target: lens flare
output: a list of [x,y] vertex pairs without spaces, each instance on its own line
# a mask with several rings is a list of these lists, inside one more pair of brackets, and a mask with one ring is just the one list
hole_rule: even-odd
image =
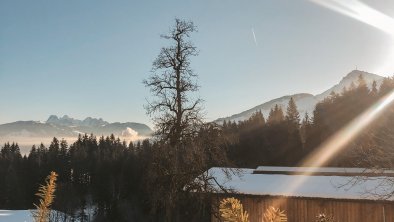
[[[374,104],[329,138],[324,142],[313,152],[304,159],[299,165],[301,167],[313,166],[314,167],[320,167],[324,165],[336,154],[344,148],[354,139],[367,127],[382,114],[386,107],[393,103],[394,99],[394,90],[393,90]],[[309,0],[319,5],[355,19],[378,29],[390,35],[393,44],[394,40],[394,19],[380,12],[357,0]],[[286,193],[291,193],[297,191],[298,188],[301,187],[308,177],[298,177],[299,179],[290,185]],[[274,204],[277,206],[281,206],[284,200],[277,200]],[[388,58],[386,63],[392,63],[391,58]],[[394,54],[394,47],[391,47],[392,51],[391,54]],[[309,175],[314,174],[311,171]]]
[[[378,116],[385,107],[393,101],[394,96],[394,92],[391,92],[380,100],[373,106],[371,107],[356,118],[346,126],[321,145],[321,147],[308,158],[304,161],[304,165],[309,165],[320,166],[327,162],[331,157],[347,144],[361,131]],[[394,19],[373,8],[357,0],[348,0],[344,1],[340,0],[310,0],[310,1],[344,15],[348,16],[378,29],[390,35],[394,41]],[[389,57],[388,62],[393,63]]]
[[[354,119],[348,124],[340,130],[330,137],[323,143],[313,152],[304,159],[299,165],[301,167],[319,167],[324,165],[336,154],[340,151],[347,145],[367,127],[382,114],[386,107],[393,103],[394,99],[394,90],[393,90],[361,114]],[[292,184],[290,184],[285,193],[295,193],[304,183],[308,179],[307,175],[311,175],[315,172],[311,171],[312,172],[306,172],[306,177],[297,177],[297,180]],[[284,203],[284,199],[282,198],[273,202],[274,206],[281,207]]]
[[311,154],[303,162],[302,166],[321,166],[325,164],[330,158],[344,147],[349,144],[352,140],[381,114],[387,106],[393,102],[394,98],[394,91],[392,91],[382,98],[376,103],[354,119],[348,124],[337,132],[316,149],[316,151]]
[[386,59],[382,61],[382,63],[377,65],[372,71],[376,73],[381,73],[392,72],[394,69],[393,58],[394,60],[394,19],[391,17],[373,8],[358,0],[309,0],[318,5],[354,19],[384,32],[389,36],[388,42],[386,43],[387,47],[386,46],[387,52]]
[[376,28],[394,37],[394,19],[375,9],[363,3],[358,0],[345,0],[347,1],[339,0],[309,0],[312,2],[319,5],[327,8],[344,15],[355,19],[361,22]]

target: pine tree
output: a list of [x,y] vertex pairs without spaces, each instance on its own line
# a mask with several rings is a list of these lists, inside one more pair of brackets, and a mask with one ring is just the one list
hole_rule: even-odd
[[288,103],[286,114],[286,119],[289,125],[293,126],[296,128],[298,128],[300,123],[300,119],[298,109],[297,111],[297,107],[292,97],[291,97]]
[[248,125],[245,127],[254,128],[260,127],[264,126],[265,122],[265,119],[261,111],[260,109],[260,111],[256,111],[256,112],[252,114],[250,118],[242,123],[244,125]]
[[227,129],[228,127],[227,121],[225,120],[224,120],[222,125],[224,129]]
[[281,107],[276,104],[274,109],[275,117],[276,122],[280,122],[284,121],[284,114],[282,108],[283,107]]
[[284,116],[282,108],[277,105],[277,104],[273,107],[275,108],[271,108],[268,119],[267,118],[267,123],[270,124],[276,124],[282,122],[284,120]]
[[290,98],[287,109],[286,113],[287,135],[283,135],[286,139],[287,143],[285,147],[285,155],[284,160],[286,160],[286,164],[289,165],[293,165],[297,163],[302,157],[302,141],[300,131],[300,119],[298,110],[293,98]]
[[384,78],[380,86],[379,91],[379,96],[383,96],[386,95],[393,89],[393,85],[394,79],[390,78],[386,77],[388,78]]
[[374,80],[372,84],[371,90],[370,93],[372,97],[373,98],[377,96],[378,95],[377,82]]
[[17,157],[17,158],[21,158],[22,157],[20,152],[20,148],[18,144],[19,143],[15,143],[13,142],[10,148],[11,153]]
[[311,127],[311,120],[309,116],[308,112],[306,112],[301,124],[300,132],[303,144],[305,144],[305,143],[307,139],[308,135],[310,135]]
[[54,137],[49,147],[48,146],[48,151],[51,155],[55,155],[50,157],[56,157],[56,156],[58,153],[60,149],[60,147],[59,140],[55,137]]
[[59,177],[59,181],[69,181],[71,177],[70,158],[70,156],[68,150],[68,145],[66,140],[62,139],[60,142],[60,148],[58,156],[58,163]]
[[356,90],[356,94],[358,98],[356,99],[361,105],[364,102],[368,102],[366,99],[370,93],[370,91],[366,82],[363,76],[363,75],[360,74],[358,77]]
[[47,149],[46,148],[42,142],[37,149],[38,157],[38,163],[39,167],[45,164],[46,162]]
[[56,172],[60,172],[61,163],[60,163],[59,159],[59,155],[60,147],[59,140],[55,137],[54,137],[49,147],[48,148],[48,154],[47,152],[48,159],[49,169]]

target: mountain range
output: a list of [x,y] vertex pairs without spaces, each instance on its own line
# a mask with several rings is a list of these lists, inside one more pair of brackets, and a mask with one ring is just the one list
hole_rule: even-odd
[[290,95],[285,96],[268,101],[240,113],[232,115],[228,117],[220,118],[214,121],[215,122],[220,124],[224,121],[236,121],[234,122],[242,121],[248,119],[251,115],[257,111],[261,111],[266,119],[268,116],[270,111],[276,104],[282,107],[283,110],[285,111],[290,98],[293,98],[298,108],[301,118],[307,111],[311,117],[316,104],[331,94],[330,92],[341,93],[344,88],[349,88],[352,83],[357,84],[358,79],[360,75],[363,77],[369,87],[370,87],[375,80],[378,86],[383,82],[384,77],[375,74],[357,70],[353,70],[344,77],[342,79],[339,83],[319,94],[315,95],[307,93],[301,93]]
[[[133,141],[149,137],[153,131],[146,125],[141,123],[129,122],[122,123],[118,122],[110,123],[100,118],[96,118],[88,117],[82,120],[73,118],[66,115],[59,117],[55,115],[50,115],[46,122],[34,121],[19,121],[0,125],[0,144],[13,141],[18,142],[22,149],[23,154],[29,151],[32,145],[44,142],[47,146],[53,137],[64,138],[71,143],[76,139],[79,134],[93,134],[97,136],[114,134],[115,136],[128,141]],[[214,121],[219,124],[225,121],[234,121],[236,122],[248,119],[255,111],[261,111],[267,119],[269,112],[276,104],[280,106],[285,110],[290,99],[293,98],[297,106],[301,116],[306,112],[312,114],[316,104],[320,101],[329,96],[331,92],[340,93],[345,88],[349,88],[352,83],[357,84],[360,74],[364,79],[370,88],[374,80],[379,86],[385,77],[374,74],[357,70],[353,70],[340,80],[339,83],[319,94],[315,95],[305,93],[301,93],[285,96],[268,101],[240,113],[232,115],[228,117],[220,118]]]
[[76,139],[79,134],[90,134],[92,133],[97,136],[108,136],[112,134],[127,141],[132,141],[147,138],[154,132],[146,125],[141,123],[129,122],[122,123],[118,122],[110,123],[100,118],[96,118],[88,117],[83,120],[74,119],[66,115],[59,117],[55,115],[51,115],[45,122],[35,121],[19,121],[0,125],[0,143],[10,142],[14,141],[19,143],[23,152],[30,148],[33,144],[37,144],[42,142],[47,145],[53,137],[64,138],[70,142]]

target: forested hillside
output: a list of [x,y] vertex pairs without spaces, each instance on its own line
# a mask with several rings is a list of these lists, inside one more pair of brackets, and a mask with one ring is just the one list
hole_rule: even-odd
[[[237,123],[233,122],[224,122],[223,131],[235,140],[228,148],[229,157],[239,166],[248,167],[255,167],[259,165],[285,165],[290,166],[295,165],[315,149],[328,138],[368,108],[374,106],[377,101],[389,93],[394,87],[393,78],[386,78],[378,89],[375,81],[370,90],[361,75],[357,81],[348,88],[344,88],[341,93],[333,93],[327,98],[317,104],[313,112],[302,117],[299,114],[292,99],[290,100],[287,110],[282,110],[278,105],[271,109],[269,116],[265,118],[261,112],[256,112],[249,120]],[[365,130],[327,165],[332,166],[363,167],[378,166],[391,167],[393,161],[386,155],[394,153],[393,142],[394,122],[394,105],[385,108],[383,115]]]

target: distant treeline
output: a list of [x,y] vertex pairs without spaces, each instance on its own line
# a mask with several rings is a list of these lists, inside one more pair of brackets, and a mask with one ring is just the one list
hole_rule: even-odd
[[[50,172],[54,171],[59,174],[54,209],[64,212],[69,216],[68,221],[72,217],[84,221],[88,220],[87,208],[94,209],[95,221],[163,221],[166,208],[157,204],[161,194],[165,195],[166,185],[178,180],[171,180],[172,176],[179,177],[183,167],[191,175],[186,175],[179,186],[181,191],[194,177],[213,166],[230,167],[255,167],[259,165],[277,165],[294,166],[334,133],[366,109],[372,106],[381,98],[394,89],[394,80],[390,78],[385,79],[379,88],[375,82],[369,89],[361,75],[358,81],[340,94],[333,93],[323,101],[317,104],[313,114],[301,117],[292,98],[285,111],[279,106],[274,107],[266,119],[261,112],[256,112],[250,119],[238,123],[224,122],[222,127],[211,124],[200,130],[192,146],[181,148],[194,150],[186,156],[174,156],[179,163],[176,175],[170,175],[172,154],[161,148],[161,144],[148,140],[128,144],[113,136],[97,138],[93,135],[80,135],[77,141],[68,146],[67,141],[54,138],[49,147],[43,145],[33,146],[29,154],[23,157],[16,143],[6,144],[1,148],[0,163],[0,209],[31,209],[37,200],[35,196],[39,185]],[[384,115],[377,120],[345,149],[328,164],[331,166],[392,167],[394,148],[394,106],[390,105],[384,112]],[[209,198],[197,202],[194,195],[182,197],[184,202],[182,209],[177,208],[180,221],[200,221],[209,220],[210,216]],[[196,166],[199,162],[204,163],[200,166]],[[169,165],[168,168],[157,168]],[[175,155],[183,155],[181,151]],[[199,144],[204,147],[199,150]]]

